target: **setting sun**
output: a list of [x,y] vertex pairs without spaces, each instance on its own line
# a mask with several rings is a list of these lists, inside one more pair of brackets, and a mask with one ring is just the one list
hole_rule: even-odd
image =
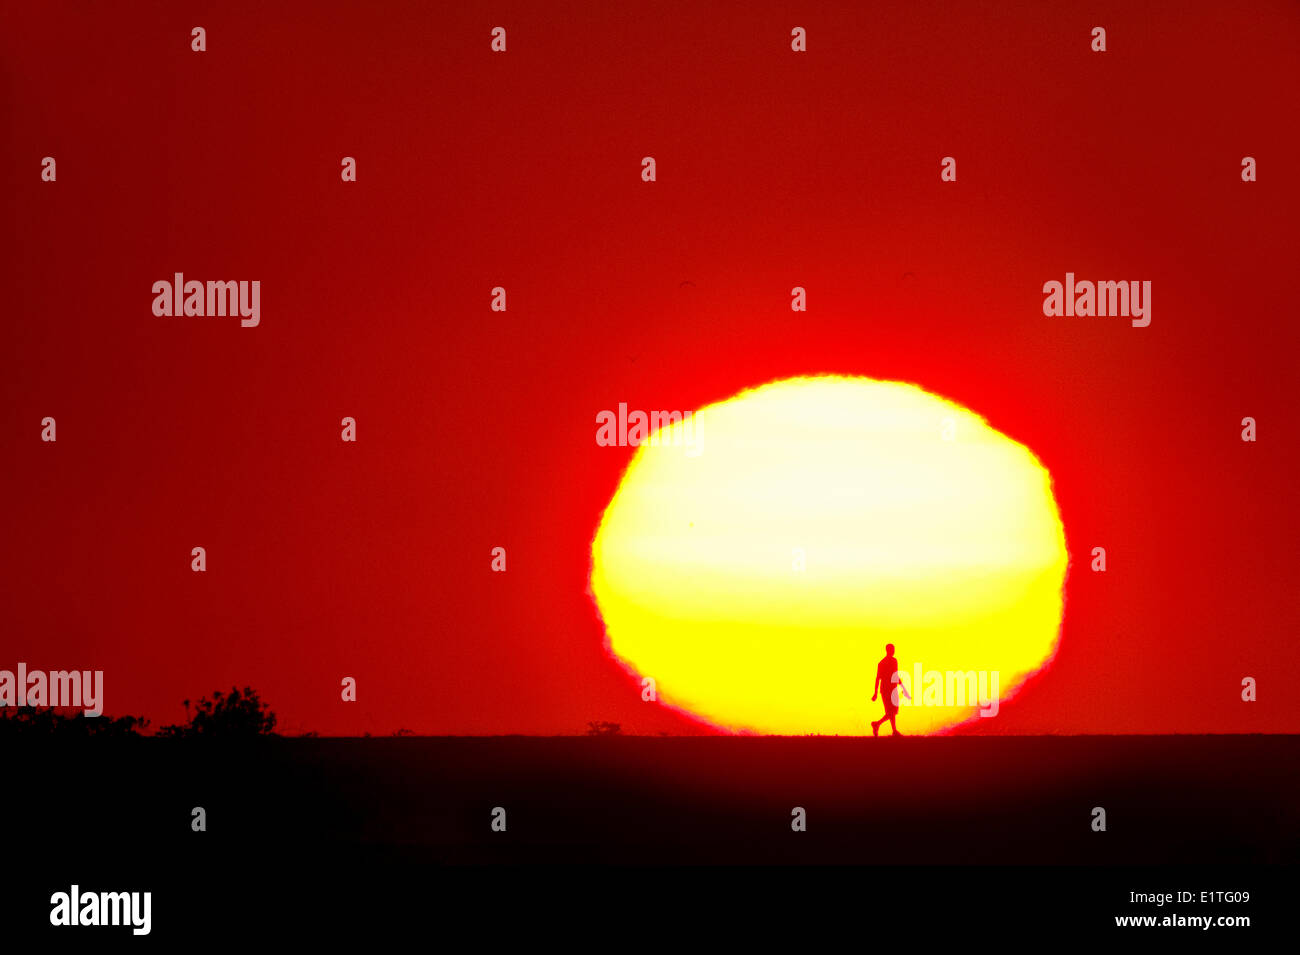
[[1049,473],[1028,449],[990,427],[980,415],[910,384],[841,376],[777,381],[701,409],[690,421],[671,424],[637,449],[593,540],[591,586],[613,653],[641,677],[654,677],[658,699],[726,729],[779,734],[863,734],[881,706],[870,702],[877,664],[887,643],[896,644],[899,669],[914,698],[897,718],[902,732],[934,733],[979,715],[979,700],[951,696],[951,673],[991,675],[992,712],[1056,652],[1068,555]]

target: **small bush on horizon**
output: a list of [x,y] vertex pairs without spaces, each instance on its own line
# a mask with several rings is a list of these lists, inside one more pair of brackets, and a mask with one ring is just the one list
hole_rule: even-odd
[[71,713],[62,713],[51,707],[0,707],[0,738],[38,736],[64,738],[116,738],[139,737],[148,725],[150,720],[134,716],[110,717],[105,716],[89,717],[81,710]]
[[186,723],[169,725],[159,728],[158,736],[174,738],[196,738],[246,739],[273,735],[277,717],[250,686],[241,690],[233,686],[229,693],[215,692],[212,699],[201,698],[190,715],[190,700],[183,701],[189,718]]

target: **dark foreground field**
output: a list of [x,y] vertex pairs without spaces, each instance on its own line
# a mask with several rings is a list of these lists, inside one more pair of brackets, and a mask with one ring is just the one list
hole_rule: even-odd
[[[499,947],[642,938],[696,937],[704,924],[734,947],[806,949],[828,936],[927,939],[949,935],[967,945],[1106,937],[1133,931],[1185,940],[1212,935],[1202,925],[1126,928],[1125,916],[1247,918],[1212,931],[1269,935],[1293,927],[1290,866],[1300,859],[1300,738],[1274,736],[1191,737],[885,738],[508,738],[265,739],[239,746],[154,738],[7,742],[0,810],[8,878],[0,877],[0,922],[7,940],[30,934],[60,943],[147,942],[173,952],[194,941],[278,939],[305,949],[309,937],[339,951],[339,933],[359,934],[367,946],[405,936],[429,940],[457,934]],[[83,891],[149,891],[153,913],[149,939],[135,938],[130,927],[53,926],[53,902],[75,884]],[[1188,901],[1175,905],[1133,896],[1177,891]],[[793,808],[806,810],[807,832],[791,831]],[[1106,809],[1107,831],[1091,830],[1093,807]],[[190,829],[194,807],[206,809],[207,831]],[[506,832],[490,828],[494,806],[506,810]],[[1234,902],[1200,893],[1234,892]]]
[[[17,746],[7,764],[15,770],[0,796],[9,850],[34,853],[36,858],[130,858],[136,865],[165,864],[214,851],[252,854],[260,861],[344,858],[439,863],[599,862],[624,863],[1081,864],[1252,864],[1300,862],[1300,737],[1268,736],[913,738],[454,738],[272,739],[240,746],[152,738]],[[191,810],[206,809],[207,832],[191,831]],[[791,831],[793,808],[806,810],[807,832]],[[1094,806],[1106,809],[1106,832],[1090,828]],[[506,810],[506,832],[490,828],[495,806]]]

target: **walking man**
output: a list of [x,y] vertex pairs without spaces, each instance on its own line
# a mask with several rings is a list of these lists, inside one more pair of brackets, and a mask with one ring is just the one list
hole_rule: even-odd
[[881,690],[885,691],[884,706],[884,717],[871,723],[873,736],[878,736],[881,725],[887,720],[890,723],[893,735],[900,735],[895,722],[899,707],[899,691],[910,701],[911,697],[899,674],[894,644],[886,644],[886,655],[878,664],[872,699],[873,703]]

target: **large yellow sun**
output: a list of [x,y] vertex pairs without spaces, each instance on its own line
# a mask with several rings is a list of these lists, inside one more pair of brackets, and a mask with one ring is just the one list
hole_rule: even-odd
[[[984,713],[995,720],[999,702],[1053,657],[1060,629],[1068,551],[1048,472],[1028,449],[1000,433],[971,411],[910,384],[847,377],[816,377],[777,381],[705,408],[686,421],[670,424],[637,449],[593,541],[591,584],[612,652],[640,676],[653,678],[658,699],[728,730],[783,734],[862,734],[883,710],[870,700],[877,664],[890,642],[913,700],[897,716],[900,732],[933,733]],[[982,707],[972,677],[987,679]]]

